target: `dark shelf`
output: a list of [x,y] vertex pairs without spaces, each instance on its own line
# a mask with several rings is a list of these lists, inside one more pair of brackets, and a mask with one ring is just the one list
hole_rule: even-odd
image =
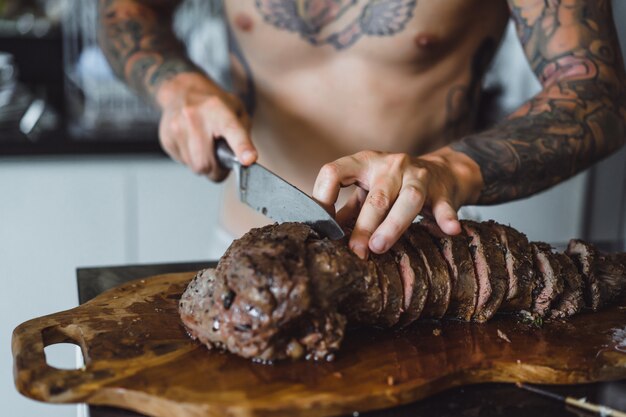
[[159,144],[156,128],[153,133],[144,132],[139,136],[121,137],[117,134],[114,141],[109,137],[103,137],[78,138],[63,129],[41,133],[35,142],[23,136],[17,136],[11,139],[3,138],[0,142],[0,157],[23,156],[64,155],[99,155],[132,154],[152,154],[166,156]]
[[57,128],[53,130],[41,131],[33,140],[21,134],[17,128],[17,121],[13,131],[0,131],[0,157],[57,155],[103,155],[146,154],[165,155],[159,146],[157,126],[130,131],[112,132],[104,132],[92,134],[78,132],[70,127],[64,84],[66,80],[63,69],[63,45],[60,27],[53,27],[47,35],[39,38],[33,34],[20,34],[15,31],[7,31],[10,25],[5,24],[0,26],[0,51],[11,53],[18,68],[19,82],[36,97],[44,98],[47,104],[56,114],[58,118]]

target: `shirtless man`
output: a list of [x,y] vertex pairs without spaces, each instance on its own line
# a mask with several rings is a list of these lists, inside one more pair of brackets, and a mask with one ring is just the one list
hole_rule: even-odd
[[[101,46],[117,74],[161,109],[160,140],[168,155],[218,182],[228,175],[216,163],[213,150],[214,138],[224,137],[244,165],[259,161],[314,197],[333,213],[341,187],[357,186],[336,216],[340,222],[357,219],[349,245],[358,256],[387,251],[419,213],[430,213],[447,234],[460,233],[456,210],[464,204],[494,204],[525,197],[557,184],[617,150],[626,140],[626,79],[608,0],[224,0],[225,14],[230,30],[231,65],[236,88],[234,95],[223,90],[190,61],[170,28],[176,0],[99,0]],[[511,15],[515,21],[520,39],[533,69],[544,89],[496,127],[481,133],[472,132],[481,80]],[[267,220],[252,215],[237,200],[233,186],[227,189],[221,216],[222,227],[237,236]]]

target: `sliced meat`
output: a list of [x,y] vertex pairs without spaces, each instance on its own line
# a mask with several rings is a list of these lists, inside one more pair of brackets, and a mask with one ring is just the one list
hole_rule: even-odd
[[391,249],[398,267],[403,284],[404,296],[404,311],[399,320],[398,326],[403,327],[408,326],[420,317],[424,308],[428,294],[429,289],[428,284],[428,276],[424,264],[417,252],[411,247],[409,242],[402,237]]
[[370,257],[376,266],[382,295],[383,305],[378,324],[389,328],[397,323],[403,310],[404,299],[402,282],[397,264],[393,255],[388,252],[381,254],[372,254]]
[[510,227],[491,221],[485,224],[491,227],[496,233],[505,252],[505,259],[508,276],[508,287],[506,295],[501,307],[502,311],[529,310],[532,304],[532,294],[535,284],[535,275],[533,267],[533,253],[529,241],[525,235]]
[[215,269],[201,271],[182,294],[179,307],[180,316],[190,335],[211,348],[222,348],[238,355],[266,362],[288,358],[331,359],[340,346],[347,324],[389,326],[409,324],[418,317],[440,318],[448,311],[465,320],[484,321],[491,318],[508,294],[510,303],[525,303],[530,290],[532,301],[531,310],[540,315],[565,317],[580,311],[585,282],[590,286],[586,291],[589,305],[597,309],[615,299],[626,287],[626,254],[605,255],[596,251],[594,247],[580,241],[571,241],[568,256],[553,253],[548,244],[531,243],[535,282],[520,272],[528,268],[521,265],[528,251],[526,237],[496,223],[485,224],[463,221],[464,236],[448,237],[427,225],[412,225],[397,245],[388,254],[371,256],[369,261],[361,260],[348,249],[347,240],[335,241],[323,239],[307,225],[295,223],[276,224],[253,230],[232,244]]
[[422,221],[421,224],[423,224],[434,240],[448,265],[451,278],[451,295],[447,315],[457,318],[461,320],[470,321],[475,310],[478,297],[478,285],[473,262],[469,249],[468,238],[465,233],[455,236],[449,236],[442,232],[435,222],[429,221]]
[[425,305],[422,313],[422,317],[431,318],[442,318],[446,313],[450,302],[451,290],[451,279],[447,264],[437,247],[424,227],[418,224],[412,224],[407,231],[405,235],[413,249],[418,253],[425,267],[428,278],[429,290]]
[[595,246],[578,239],[572,239],[569,243],[566,253],[573,261],[582,277],[585,285],[583,291],[586,306],[595,311],[599,309],[601,296],[598,281],[595,274],[595,269],[596,259],[598,255]]
[[489,227],[473,221],[462,220],[462,226],[465,232],[470,239],[469,246],[478,280],[479,293],[476,308],[472,318],[476,321],[481,322],[489,320],[497,311],[504,299],[507,291],[508,277],[503,249],[494,231]]
[[595,275],[598,281],[600,300],[599,298],[598,308],[604,307],[610,304],[620,295],[626,292],[626,254],[600,254],[597,258],[595,266]]
[[545,316],[550,310],[551,304],[563,293],[564,287],[564,281],[562,276],[561,265],[557,260],[550,245],[540,242],[532,242],[535,266],[536,271],[539,273],[543,285],[539,291],[535,291],[533,300],[532,311],[541,316]]
[[583,280],[572,260],[567,255],[560,253],[554,253],[555,257],[561,268],[561,273],[564,283],[563,293],[552,304],[550,313],[551,317],[559,318],[563,318],[571,316],[581,311],[584,306],[583,289]]
[[595,311],[607,305],[617,297],[624,289],[624,279],[626,279],[626,267],[623,262],[624,254],[605,255],[599,252],[592,244],[576,239],[572,239],[569,243],[566,253],[574,262],[583,278],[584,284],[584,296],[586,306]]

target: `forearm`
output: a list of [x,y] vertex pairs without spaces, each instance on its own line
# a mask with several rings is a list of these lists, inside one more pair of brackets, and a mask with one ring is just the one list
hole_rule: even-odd
[[450,146],[456,151],[466,154],[479,165],[483,184],[477,204],[495,204],[529,196],[552,186],[574,175],[610,154],[624,144],[626,136],[626,91],[619,84],[612,86],[585,82],[563,81],[543,91],[506,120],[491,130],[464,138]]
[[150,101],[156,102],[158,90],[165,82],[182,73],[193,73],[202,74],[201,70],[190,61],[186,54],[184,46],[176,39],[172,29],[172,14],[179,1],[173,0],[99,0],[98,4],[99,18],[99,43],[114,71],[122,79],[134,90]]
[[545,89],[501,124],[487,132],[467,137],[452,145],[453,149],[472,158],[479,165],[483,183],[478,203],[487,204],[499,203],[528,196],[552,186],[577,173],[610,154],[624,144],[626,135],[626,78],[619,46],[613,24],[610,2],[583,0],[508,0],[512,16],[516,22],[519,36],[530,64]]

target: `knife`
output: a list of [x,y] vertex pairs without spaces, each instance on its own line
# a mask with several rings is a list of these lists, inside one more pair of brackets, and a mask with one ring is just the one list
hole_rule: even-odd
[[257,211],[277,222],[301,222],[307,224],[321,235],[333,240],[344,238],[345,233],[332,216],[317,202],[308,195],[261,165],[255,163],[249,166],[243,166],[237,159],[225,140],[219,139],[215,143],[217,159],[224,168],[235,171],[239,188],[240,200]]

